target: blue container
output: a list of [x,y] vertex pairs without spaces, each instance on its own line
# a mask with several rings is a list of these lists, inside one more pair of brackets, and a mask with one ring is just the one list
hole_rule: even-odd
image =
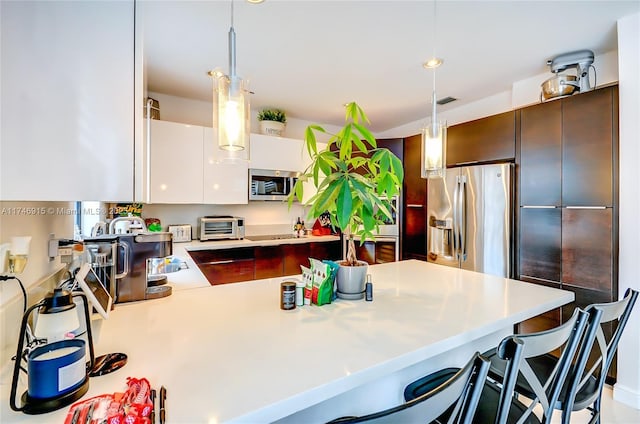
[[86,353],[84,340],[74,339],[59,341],[36,348],[28,356],[28,395],[33,398],[40,399],[46,399],[55,398],[67,394],[81,385],[86,378],[86,366],[85,359]]

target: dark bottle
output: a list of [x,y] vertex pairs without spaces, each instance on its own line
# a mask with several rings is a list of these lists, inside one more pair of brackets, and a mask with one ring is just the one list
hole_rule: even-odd
[[371,275],[367,273],[367,278],[365,286],[365,300],[368,301],[372,301],[373,299],[373,289],[371,279]]

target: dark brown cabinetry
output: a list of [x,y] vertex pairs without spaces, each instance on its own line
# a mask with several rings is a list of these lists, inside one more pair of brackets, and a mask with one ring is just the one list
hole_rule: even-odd
[[602,291],[611,292],[613,287],[613,265],[612,208],[596,209],[565,209],[562,214],[562,286],[578,287]]
[[189,252],[201,271],[212,285],[224,284],[251,280],[255,279],[255,269],[254,248],[239,248],[237,249],[203,250]]
[[254,248],[255,264],[255,279],[273,278],[284,275],[284,262],[283,248],[280,244],[276,246],[260,246]]
[[300,265],[309,266],[309,258],[311,257],[322,260],[327,259],[335,260],[341,258],[341,244],[339,240],[324,242],[315,242],[292,244],[209,250],[194,250],[188,252],[207,279],[211,285],[224,284],[258,279],[279,277],[289,275],[301,274]]
[[[293,275],[302,273],[300,265],[303,265],[309,267],[310,248],[309,244],[286,244],[282,245],[284,256],[284,275]],[[326,258],[318,258],[321,259],[328,259]]]
[[569,305],[520,324],[520,330],[550,328],[568,319],[576,307],[601,302],[608,302],[617,298],[617,124],[617,86],[612,86],[533,106],[520,110],[519,157],[517,161],[519,171],[519,278],[526,281],[558,287],[575,292],[576,301]]
[[613,206],[613,162],[614,138],[617,140],[617,107],[614,109],[614,101],[617,106],[617,87],[610,87],[567,98],[562,100],[563,143],[562,162],[563,173],[562,178],[562,203],[566,206]]
[[516,134],[515,127],[515,111],[503,113],[449,127],[447,131],[447,166],[451,166],[483,162],[512,161],[515,157]]
[[562,103],[558,100],[525,108],[520,111],[520,202],[520,206],[531,205],[559,206],[561,202],[562,154]]
[[374,241],[365,241],[362,245],[356,241],[356,255],[359,260],[365,261],[369,264],[377,264],[391,262],[395,262],[395,257],[396,241],[391,241],[378,240]]
[[545,282],[556,282],[559,286],[562,270],[561,264],[562,256],[562,223],[561,210],[557,208],[522,208],[520,216],[520,247],[519,252],[520,278]]
[[404,169],[403,200],[402,232],[401,243],[401,254],[403,259],[416,259],[427,260],[426,215],[427,207],[427,180],[421,178],[421,162],[420,158],[421,152],[421,135],[415,135],[404,139],[403,156]]

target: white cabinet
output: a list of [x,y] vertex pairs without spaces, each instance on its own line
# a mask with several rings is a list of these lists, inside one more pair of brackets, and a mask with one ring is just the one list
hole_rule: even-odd
[[244,162],[229,164],[221,160],[214,133],[211,128],[165,121],[151,120],[150,125],[151,130],[148,144],[149,154],[149,178],[147,203],[186,204],[248,204],[248,164]]
[[151,130],[149,176],[149,203],[202,203],[203,193],[203,127],[156,120],[151,120]]
[[217,145],[217,141],[215,133],[212,128],[204,128],[204,180],[203,203],[210,204],[248,204],[248,162],[242,161],[235,163],[225,163],[221,161],[220,152]]
[[63,201],[84,200],[133,201],[134,108],[134,0],[98,2],[26,1],[1,1],[0,6],[2,47],[0,60],[1,68],[0,200],[26,200]]
[[250,168],[279,170],[288,171],[304,171],[305,167],[305,157],[307,157],[307,152],[303,150],[303,140],[278,137],[258,134],[251,134],[250,138],[251,142],[251,154]]

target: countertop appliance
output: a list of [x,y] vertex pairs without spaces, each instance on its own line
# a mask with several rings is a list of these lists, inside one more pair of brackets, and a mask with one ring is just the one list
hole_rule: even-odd
[[181,224],[177,225],[169,225],[168,230],[173,236],[173,242],[190,242],[192,239],[192,229],[191,225],[187,224]]
[[199,225],[198,231],[199,239],[202,241],[210,240],[233,239],[244,239],[245,233],[244,218],[224,215],[218,215],[214,216],[208,216],[200,217],[198,221]]
[[281,201],[286,200],[291,192],[300,174],[299,172],[278,170],[249,169],[249,200],[253,200],[268,201],[268,200]]
[[123,276],[117,279],[117,294],[116,303],[143,300],[171,295],[171,286],[160,286],[157,281],[148,281],[147,259],[166,257],[172,255],[172,234],[168,232],[148,232],[137,234],[123,234],[118,236],[120,244],[127,247],[118,250],[118,265],[129,263],[129,271]]
[[[542,89],[541,95],[545,100],[561,96],[570,95],[578,91],[582,93],[593,89],[589,79],[589,70],[593,68],[594,54],[591,50],[580,50],[559,55],[547,61],[550,71],[556,75],[547,80],[541,85]],[[571,68],[576,68],[576,75],[563,75],[559,73]]]
[[512,200],[512,164],[491,164],[446,169],[445,179],[429,179],[428,184],[428,202],[427,206],[428,232],[428,261],[449,266],[506,277],[512,277],[512,217],[513,213]]

